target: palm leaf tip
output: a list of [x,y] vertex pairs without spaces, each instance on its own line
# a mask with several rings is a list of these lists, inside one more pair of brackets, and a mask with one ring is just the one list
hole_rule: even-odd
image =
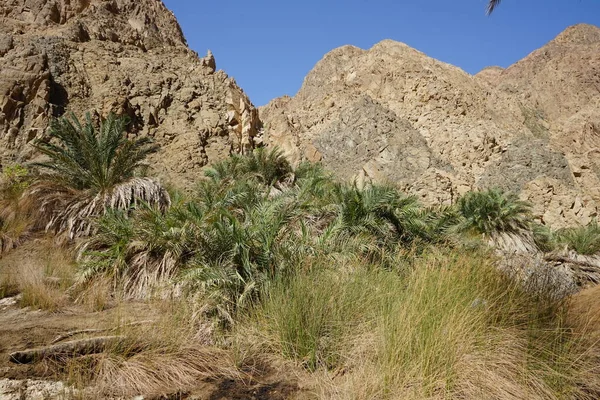
[[486,15],[488,15],[492,14],[495,9],[500,5],[501,1],[502,0],[490,0],[486,8]]

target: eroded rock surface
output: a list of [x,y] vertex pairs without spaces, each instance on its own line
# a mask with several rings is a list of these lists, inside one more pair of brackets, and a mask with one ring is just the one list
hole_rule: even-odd
[[89,110],[99,116],[112,111],[128,115],[132,122],[132,134],[153,136],[162,150],[152,160],[156,172],[176,185],[190,185],[198,176],[203,166],[232,152],[242,153],[254,148],[259,125],[256,109],[234,80],[216,69],[216,62],[211,53],[202,58],[188,48],[176,19],[160,0],[4,0],[0,5],[0,145],[2,162],[27,160],[33,155],[28,143],[45,135],[50,118],[73,112],[79,117]]
[[[367,50],[345,45],[328,53],[307,76],[300,91],[294,96],[276,99],[260,109],[260,116],[265,126],[265,142],[282,148],[292,161],[319,160],[342,176],[360,180],[395,181],[427,202],[451,202],[466,191],[476,188],[496,186],[522,193],[521,197],[534,202],[536,215],[539,219],[556,227],[588,222],[597,215],[600,196],[600,28],[588,25],[578,25],[568,29],[548,44],[507,69],[490,67],[473,76],[453,66],[436,60],[401,43],[386,40]],[[377,113],[371,104],[377,104]]]

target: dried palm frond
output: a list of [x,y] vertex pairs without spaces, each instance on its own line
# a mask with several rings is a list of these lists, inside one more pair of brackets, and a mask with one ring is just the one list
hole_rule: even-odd
[[126,210],[142,202],[146,203],[163,211],[170,206],[170,199],[167,191],[156,181],[150,178],[133,178],[125,182],[115,185],[111,190],[94,194],[91,190],[81,191],[51,182],[40,182],[33,185],[28,192],[29,206],[36,208],[38,219],[38,226],[54,233],[65,232],[70,239],[83,236],[88,236],[94,232],[93,218],[101,216],[109,209],[119,209]]
[[531,231],[523,230],[519,232],[497,232],[490,235],[488,239],[489,244],[500,251],[505,254],[534,254],[539,253],[538,245],[536,245],[534,237]]

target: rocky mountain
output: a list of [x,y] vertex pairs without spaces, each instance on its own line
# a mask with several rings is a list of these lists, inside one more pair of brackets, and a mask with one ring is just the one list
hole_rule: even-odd
[[133,135],[151,135],[161,146],[161,151],[151,160],[156,173],[177,185],[188,185],[197,177],[203,166],[232,152],[242,153],[256,146],[259,123],[256,109],[231,77],[217,70],[212,53],[201,59],[188,48],[180,27],[172,13],[158,0],[1,0],[0,5],[0,159],[2,163],[27,160],[32,157],[29,142],[46,134],[50,118],[73,112],[79,117],[89,110],[94,116],[105,115],[110,111],[130,115]]
[[569,28],[545,46],[508,68],[490,67],[473,76],[456,67],[436,60],[404,44],[388,40],[379,43],[367,50],[346,46],[331,51],[311,70],[296,96],[276,99],[260,109],[260,117],[265,126],[265,142],[282,148],[292,161],[319,160],[342,176],[359,181],[389,181],[397,183],[426,202],[451,202],[468,190],[487,187],[499,187],[517,192],[535,205],[534,211],[539,219],[556,227],[588,222],[598,214],[600,195],[600,28],[588,25],[578,25]]
[[276,99],[258,112],[234,80],[218,69],[212,53],[202,58],[189,49],[174,15],[158,0],[3,0],[0,4],[0,163],[23,162],[35,157],[28,143],[46,136],[50,119],[71,112],[81,116],[89,110],[95,118],[113,111],[131,117],[131,135],[151,135],[162,148],[151,160],[154,172],[172,184],[188,187],[199,177],[204,166],[231,153],[244,153],[261,144],[280,146],[294,163],[304,159],[322,162],[342,177],[360,182],[390,181],[430,203],[450,203],[470,189],[495,186],[515,191],[535,205],[535,212],[542,221],[557,226],[588,222],[597,215],[600,202],[600,28],[587,25],[573,26],[542,48],[508,68],[490,67],[473,76],[458,68],[436,60],[401,43],[385,40],[366,51],[349,45],[331,51],[311,70],[296,96]]

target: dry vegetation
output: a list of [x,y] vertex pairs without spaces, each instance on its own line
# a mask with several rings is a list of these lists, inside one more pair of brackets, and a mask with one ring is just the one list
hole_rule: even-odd
[[[203,385],[213,389],[200,395],[209,398],[223,388],[225,397],[232,395],[230,382],[247,389],[240,398],[420,399],[595,399],[600,395],[597,305],[589,293],[567,298],[550,281],[534,288],[497,269],[497,257],[488,244],[534,251],[551,250],[559,246],[595,252],[597,226],[554,233],[534,223],[527,204],[496,190],[468,194],[451,207],[424,207],[392,186],[371,185],[363,188],[337,181],[316,164],[303,164],[294,170],[277,151],[259,150],[245,157],[235,156],[214,166],[192,194],[169,193],[160,188],[148,192],[140,182],[155,182],[136,175],[144,156],[139,156],[123,177],[115,172],[103,187],[94,186],[99,174],[113,170],[130,142],[118,139],[124,126],[112,121],[99,131],[62,123],[68,135],[80,135],[81,145],[70,148],[69,158],[56,145],[45,152],[51,160],[41,165],[53,174],[36,174],[31,187],[25,179],[12,180],[5,192],[5,214],[43,216],[49,230],[75,239],[59,248],[52,237],[44,238],[31,222],[23,229],[38,236],[0,259],[0,297],[19,295],[19,306],[50,313],[95,314],[103,324],[80,327],[34,344],[75,346],[93,337],[100,346],[38,357],[46,373],[75,387],[83,397],[190,395]],[[63,185],[61,196],[87,212],[48,208],[53,199],[28,208],[30,214],[16,212],[26,197],[49,183]],[[105,165],[81,180],[87,165],[76,154],[101,145],[105,139],[117,146],[96,161]],[[126,202],[114,201],[115,208],[95,206],[95,198],[120,198],[115,188],[133,187]],[[79,171],[64,178],[65,167]],[[148,143],[137,143],[146,152]]]
[[315,385],[319,398],[360,399],[390,398],[401,399],[448,398],[540,399],[563,398],[594,398],[599,392],[596,361],[588,352],[593,346],[585,325],[566,323],[567,303],[532,297],[522,286],[498,273],[487,255],[460,255],[445,252],[425,255],[407,275],[355,265],[346,274],[324,266],[273,288],[267,300],[235,332],[242,348],[248,346],[246,338],[256,338],[255,354],[294,359],[296,364],[317,372]]
[[49,240],[38,239],[23,245],[18,253],[9,253],[0,260],[0,297],[7,297],[20,294],[20,305],[24,307],[31,307],[44,310],[55,311],[68,304],[69,298],[67,291],[72,286],[75,272],[75,263],[73,257],[72,250],[57,247]]

